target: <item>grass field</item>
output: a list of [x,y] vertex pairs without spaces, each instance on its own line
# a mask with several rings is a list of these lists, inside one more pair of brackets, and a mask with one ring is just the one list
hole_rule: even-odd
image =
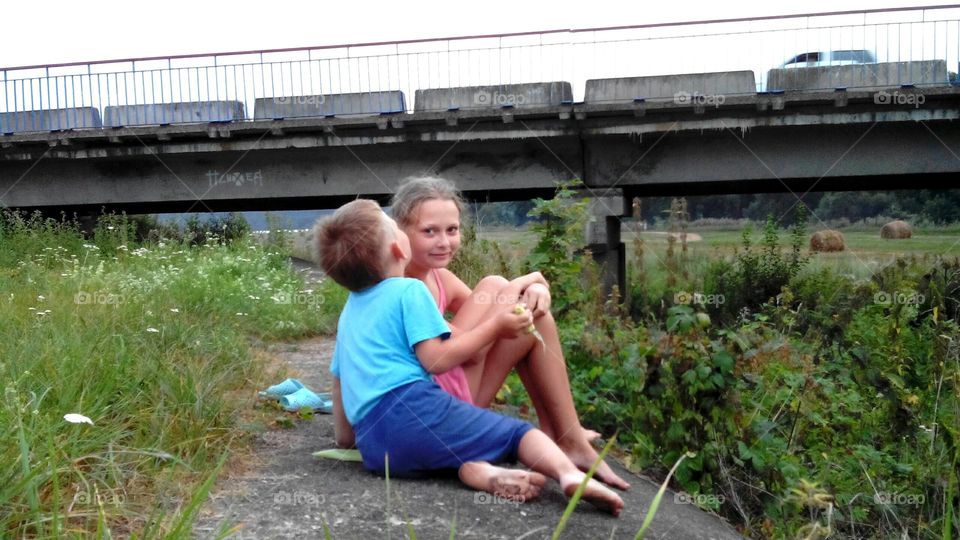
[[198,246],[170,242],[138,246],[129,242],[125,225],[103,225],[92,240],[82,238],[72,227],[36,219],[11,218],[0,226],[0,373],[3,383],[0,420],[0,538],[108,537],[173,538],[190,537],[190,524],[226,453],[244,446],[246,438],[266,421],[250,413],[254,389],[265,385],[270,374],[254,344],[331,332],[345,293],[330,288],[305,289],[301,276],[289,268],[286,255],[241,241],[227,246],[212,240]]
[[[843,273],[850,274],[858,278],[867,278],[879,268],[899,258],[911,257],[932,259],[938,257],[951,258],[960,257],[960,231],[948,229],[938,229],[915,231],[912,238],[903,240],[881,239],[877,231],[854,230],[843,232],[847,249],[837,253],[811,253],[813,265],[831,265]],[[741,230],[703,230],[692,227],[687,230],[689,236],[698,239],[687,242],[688,257],[693,261],[732,256],[743,247]],[[633,260],[636,237],[643,241],[645,266],[663,264],[668,247],[668,234],[664,231],[646,231],[638,233],[625,230],[622,235],[628,261]],[[500,229],[478,230],[478,238],[499,242],[502,250],[509,257],[519,259],[537,244],[535,234],[527,229],[504,230]],[[781,230],[779,234],[780,245],[787,250],[791,240],[789,231]],[[762,238],[756,228],[751,238],[752,244],[755,248]],[[678,241],[674,246],[674,250],[679,253],[683,247]],[[805,246],[804,253],[809,253]]]

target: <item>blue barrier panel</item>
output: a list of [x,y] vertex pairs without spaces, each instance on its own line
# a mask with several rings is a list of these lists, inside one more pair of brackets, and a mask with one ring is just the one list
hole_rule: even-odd
[[570,82],[552,82],[530,83],[417,90],[415,94],[415,112],[442,111],[461,109],[475,109],[528,108],[558,106],[572,101],[572,90]]
[[872,63],[835,66],[804,67],[772,69],[767,72],[767,88],[771,90],[832,90],[836,88],[861,89],[874,89],[896,87],[904,85],[926,86],[939,85],[950,85],[945,60],[930,60],[928,61]]
[[670,99],[682,104],[686,101],[695,102],[702,96],[715,98],[728,95],[753,95],[757,90],[753,71],[733,71],[731,72],[720,72],[599,79],[587,80],[585,88],[584,103],[623,103],[641,100]]
[[102,128],[100,113],[96,108],[88,107],[46,110],[37,110],[0,113],[0,133],[39,132],[86,128]]
[[104,107],[104,127],[119,127],[143,125],[157,125],[183,123],[230,122],[245,120],[244,105],[238,101],[203,101],[199,102],[165,103],[138,105],[110,106]]
[[328,116],[347,117],[366,116],[401,113],[405,112],[405,98],[400,90],[389,91],[335,94],[326,94],[256,98],[254,105],[254,120],[308,117],[324,117]]

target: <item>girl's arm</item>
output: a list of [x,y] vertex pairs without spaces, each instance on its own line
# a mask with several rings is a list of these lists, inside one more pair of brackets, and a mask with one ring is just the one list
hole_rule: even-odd
[[340,381],[338,377],[333,377],[334,382],[332,391],[333,415],[336,446],[340,448],[353,448],[355,445],[355,435],[352,427],[346,417],[342,402]]
[[442,279],[448,302],[447,310],[453,313],[457,313],[472,293],[472,289],[461,280],[454,274],[445,268],[440,270],[441,279]]
[[438,337],[419,342],[413,348],[423,368],[433,374],[443,373],[473,358],[479,350],[499,337],[515,337],[523,334],[532,323],[533,317],[531,313],[525,310],[519,314],[511,310],[505,310],[493,318],[487,319],[470,330],[456,333],[445,339]]
[[540,283],[549,290],[549,285],[543,275],[537,270],[526,275],[518,277],[511,281],[511,285],[516,285],[521,291],[525,291],[529,286],[535,283]]

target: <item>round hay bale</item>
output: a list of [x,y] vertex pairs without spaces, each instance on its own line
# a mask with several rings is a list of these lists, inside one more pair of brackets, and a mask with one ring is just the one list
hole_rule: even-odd
[[810,250],[816,252],[839,252],[845,249],[844,237],[839,231],[831,230],[822,230],[814,233],[810,239]]
[[912,229],[910,225],[904,221],[900,220],[895,220],[884,225],[881,229],[881,237],[885,239],[904,239],[911,238],[912,234]]

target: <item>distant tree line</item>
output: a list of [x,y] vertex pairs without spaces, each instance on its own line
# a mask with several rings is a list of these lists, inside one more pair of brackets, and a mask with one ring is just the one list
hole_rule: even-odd
[[[960,190],[900,190],[894,191],[826,192],[812,192],[805,195],[803,201],[812,211],[814,221],[848,219],[851,223],[880,216],[937,225],[942,225],[960,222]],[[797,197],[789,193],[773,194],[753,194],[692,196],[687,198],[689,216],[691,220],[711,218],[746,219],[762,221],[771,213],[781,226],[791,225],[796,219]],[[532,200],[469,205],[478,224],[512,226],[521,225],[531,220],[527,214],[533,206]],[[648,222],[664,219],[670,206],[671,197],[642,198],[641,210],[643,219]]]

